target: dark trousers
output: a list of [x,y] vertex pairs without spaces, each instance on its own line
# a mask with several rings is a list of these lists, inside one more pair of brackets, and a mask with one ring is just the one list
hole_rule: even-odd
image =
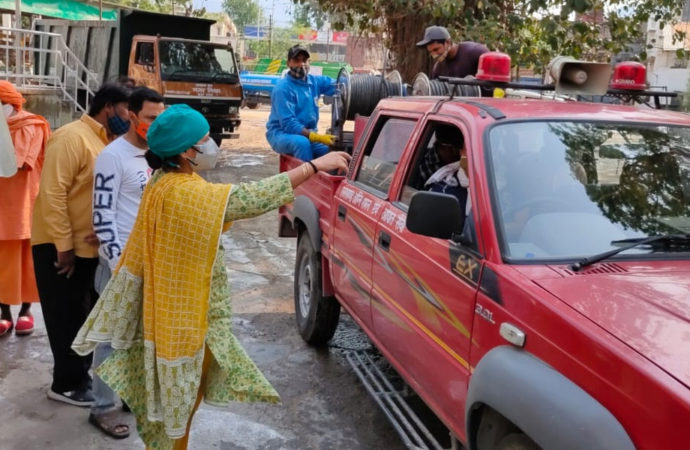
[[65,275],[58,275],[55,265],[57,258],[57,249],[52,243],[32,246],[35,275],[42,310],[54,362],[52,389],[56,392],[64,392],[89,388],[91,381],[88,372],[91,365],[91,355],[79,356],[71,349],[71,345],[79,330],[97,299],[97,295],[93,289],[94,274],[98,263],[98,258],[76,258],[74,274],[68,279]]

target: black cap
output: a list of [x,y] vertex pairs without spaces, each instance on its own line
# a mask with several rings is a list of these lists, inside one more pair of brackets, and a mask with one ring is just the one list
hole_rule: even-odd
[[450,40],[450,35],[446,28],[441,26],[428,26],[425,31],[423,40],[418,42],[416,45],[418,47],[424,47],[433,41],[442,40]]
[[461,131],[457,127],[453,125],[442,124],[436,127],[435,134],[437,141],[442,143],[449,144],[462,144],[463,140],[463,136]]
[[307,58],[310,58],[310,54],[306,48],[299,44],[297,44],[290,48],[288,51],[287,60],[291,60],[295,58],[301,53],[305,53]]

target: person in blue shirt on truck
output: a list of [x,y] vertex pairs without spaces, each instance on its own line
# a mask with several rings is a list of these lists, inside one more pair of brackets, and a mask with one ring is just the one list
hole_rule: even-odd
[[288,71],[284,78],[279,81],[273,90],[271,97],[271,111],[267,125],[266,137],[273,150],[282,154],[290,154],[306,162],[328,153],[329,145],[333,145],[335,136],[327,134],[318,134],[317,129],[319,114],[318,100],[321,95],[334,95],[336,87],[334,80],[326,76],[309,74],[309,63],[310,53],[299,44],[289,48],[287,58]]

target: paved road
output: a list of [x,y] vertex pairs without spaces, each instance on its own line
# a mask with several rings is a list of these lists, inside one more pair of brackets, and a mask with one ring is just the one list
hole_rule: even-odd
[[[277,213],[273,212],[256,219],[238,222],[224,237],[227,265],[233,290],[234,332],[283,398],[280,405],[234,404],[226,409],[203,406],[196,416],[190,442],[190,449],[254,450],[262,449],[402,449],[403,445],[372,399],[368,396],[344,358],[344,352],[351,348],[366,348],[370,345],[349,319],[344,317],[330,349],[316,350],[306,346],[295,332],[292,281],[295,246],[294,240],[277,238]],[[56,449],[61,450],[83,449],[124,450],[145,448],[134,432],[127,440],[117,441],[107,438],[86,422],[88,410],[62,404],[47,399],[45,393],[50,381],[52,358],[39,308],[36,304],[37,331],[29,337],[19,338],[14,335],[0,339],[0,450]],[[257,148],[236,149],[236,143],[226,141],[220,167],[205,175],[208,179],[218,182],[242,182],[269,176],[277,171],[277,158],[271,151]],[[254,128],[265,123],[260,115],[255,119]],[[251,129],[251,123],[242,126]]]

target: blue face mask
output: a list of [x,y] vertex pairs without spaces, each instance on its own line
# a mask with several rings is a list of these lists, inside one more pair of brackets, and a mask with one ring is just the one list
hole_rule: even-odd
[[117,136],[125,134],[128,130],[130,126],[129,120],[124,120],[117,115],[107,118],[107,124],[109,129],[112,134]]

